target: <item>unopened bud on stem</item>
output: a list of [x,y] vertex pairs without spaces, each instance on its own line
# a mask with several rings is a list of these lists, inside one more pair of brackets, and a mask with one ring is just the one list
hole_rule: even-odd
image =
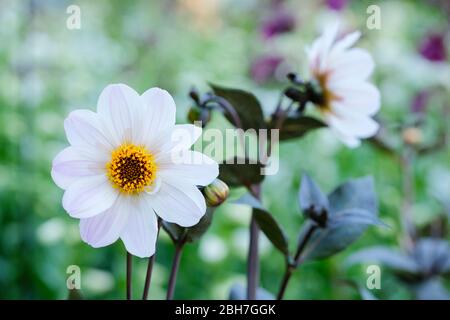
[[410,127],[403,130],[402,135],[404,142],[409,145],[415,145],[419,144],[423,141],[423,137],[422,132],[421,130],[415,127]]
[[189,122],[191,123],[195,123],[200,121],[202,123],[202,127],[206,126],[206,124],[210,121],[211,117],[210,111],[209,110],[205,108],[201,109],[198,107],[194,106],[189,109],[187,117]]
[[226,183],[219,179],[215,179],[210,185],[206,186],[203,190],[203,194],[205,198],[207,206],[212,207],[218,206],[224,202],[228,197],[229,193],[229,188]]

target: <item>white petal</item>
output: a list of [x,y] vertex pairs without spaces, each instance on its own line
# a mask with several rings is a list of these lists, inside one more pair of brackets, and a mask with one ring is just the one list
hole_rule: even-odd
[[115,242],[119,237],[127,223],[130,213],[127,206],[125,206],[126,202],[123,196],[119,196],[113,206],[104,212],[93,217],[80,220],[80,232],[82,240],[95,248],[106,246]]
[[201,128],[190,124],[183,124],[181,125],[176,125],[169,129],[156,133],[156,135],[146,141],[145,144],[147,148],[155,157],[159,157],[161,154],[165,154],[174,150],[178,152],[185,151],[191,147],[198,139],[201,136],[202,130]]
[[353,46],[359,39],[361,37],[361,33],[360,31],[356,31],[351,33],[346,35],[346,36],[339,40],[334,44],[332,49],[330,53],[330,57],[335,56],[333,55],[339,54]]
[[373,71],[374,67],[374,62],[370,54],[366,50],[359,48],[354,48],[337,55],[329,60],[328,68],[330,73],[329,77],[329,81],[338,83],[349,79],[356,80],[354,79],[364,80],[368,78]]
[[214,160],[199,152],[189,150],[184,152],[178,157],[174,154],[166,154],[165,157],[158,159],[158,169],[159,167],[158,175],[160,175],[162,179],[179,179],[192,185],[205,186],[209,184],[218,176],[219,172],[218,164]]
[[64,122],[64,126],[69,143],[73,146],[86,148],[87,147],[91,147],[99,152],[101,151],[107,153],[113,150],[113,145],[104,132],[102,124],[98,115],[90,110],[76,110],[71,112]]
[[320,51],[319,53],[320,57],[320,69],[323,71],[328,68],[328,57],[330,53],[330,51],[336,39],[339,27],[339,25],[336,21],[326,28],[324,33],[322,37],[322,41]]
[[104,122],[105,130],[107,134],[113,137],[113,140],[116,147],[123,143],[132,141],[133,135],[133,130],[137,130],[139,117],[141,116],[142,102],[138,93],[128,86],[123,84],[113,84],[107,86],[100,95],[97,106],[98,112]]
[[168,222],[175,223],[184,227],[194,226],[206,212],[206,204],[203,196],[196,186],[176,181],[163,181],[160,190],[155,194],[146,196],[145,198],[149,204],[161,218]]
[[379,127],[378,123],[377,123],[369,117],[363,116],[357,116],[350,114],[333,116],[328,117],[329,124],[336,129],[341,132],[349,136],[353,136],[359,138],[367,138],[373,136],[378,131]]
[[55,157],[53,161],[51,174],[54,181],[60,188],[65,189],[73,182],[77,180],[80,177],[105,174],[105,163],[91,158],[86,155],[87,153],[80,149],[75,147],[69,147],[64,149]]
[[338,139],[342,141],[347,147],[352,148],[356,148],[360,146],[361,142],[359,139],[352,136],[350,136],[345,133],[340,131],[335,128],[331,127],[331,131],[338,137]]
[[171,95],[166,91],[159,88],[151,88],[145,92],[141,97],[143,104],[143,114],[144,112],[142,127],[141,138],[142,140],[138,142],[151,147],[154,143],[158,142],[159,133],[172,129],[175,124],[175,116],[176,110],[175,103]]
[[128,252],[134,255],[142,258],[152,256],[155,251],[155,246],[157,238],[158,227],[157,226],[157,218],[147,201],[139,197],[137,198],[130,198],[128,209],[130,210],[128,222],[120,236]]
[[113,205],[118,196],[119,191],[113,188],[106,175],[89,176],[80,178],[71,184],[65,191],[62,202],[64,209],[68,212],[70,216],[77,218],[88,218],[105,211]]
[[321,43],[321,39],[320,38],[316,40],[315,40],[311,46],[312,47],[310,47],[306,49],[308,60],[309,70],[310,68],[311,73],[313,73],[317,70],[319,69],[320,61],[319,51]]
[[379,111],[381,102],[380,101],[380,94],[378,89],[374,85],[367,82],[355,81],[346,83],[338,83],[330,84],[330,90],[340,99],[332,103],[341,105],[355,113],[363,115],[374,115]]
[[184,124],[180,125],[175,125],[171,135],[171,141],[176,149],[183,150],[188,149],[198,140],[202,133],[202,128],[191,124]]
[[161,177],[158,174],[155,179],[151,185],[145,187],[144,190],[147,194],[151,195],[157,193],[161,187],[162,181]]

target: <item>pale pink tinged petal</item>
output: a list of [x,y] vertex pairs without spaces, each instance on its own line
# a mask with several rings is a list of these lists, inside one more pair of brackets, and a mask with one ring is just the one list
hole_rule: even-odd
[[137,130],[138,123],[138,119],[141,115],[142,103],[139,94],[130,87],[123,84],[113,84],[107,86],[100,95],[97,106],[98,112],[102,118],[106,133],[112,136],[116,147],[125,142],[131,142],[133,137],[133,130]]
[[67,138],[69,142],[72,146],[85,148],[90,147],[100,152],[107,153],[113,151],[113,144],[104,132],[103,126],[98,114],[95,113],[89,110],[76,110],[71,112],[64,122],[64,126]]
[[82,240],[95,248],[102,247],[112,244],[118,239],[126,225],[128,223],[130,212],[124,208],[124,196],[119,196],[111,208],[93,217],[80,220],[80,232]]
[[60,188],[65,189],[69,187],[69,185],[81,177],[97,175],[104,175],[105,171],[105,165],[103,161],[93,160],[85,155],[81,150],[74,147],[69,147],[62,150],[53,160],[51,174],[54,181]]
[[157,142],[157,137],[159,132],[164,131],[171,130],[175,124],[175,118],[176,108],[175,103],[171,95],[166,91],[159,88],[152,88],[143,93],[141,99],[143,102],[145,115],[142,130],[142,137],[140,142],[150,146],[156,142]]
[[381,103],[380,91],[372,84],[367,82],[355,81],[356,82],[338,83],[329,88],[334,94],[340,98],[332,104],[338,104],[358,114],[365,115],[374,115],[379,111]]
[[163,181],[160,190],[155,194],[146,196],[145,198],[149,204],[162,219],[168,222],[175,223],[184,227],[189,227],[195,225],[206,212],[206,204],[203,196],[196,186],[187,184],[180,181]]
[[62,202],[64,209],[68,212],[70,216],[77,218],[89,218],[107,210],[111,207],[119,195],[119,191],[113,188],[108,178],[104,175],[88,176],[80,178],[76,181],[70,184],[66,190],[63,197]]
[[130,211],[128,222],[122,232],[120,236],[128,252],[136,256],[143,258],[152,256],[155,252],[155,248],[157,237],[158,228],[157,225],[157,217],[148,203],[143,197],[136,197],[134,198],[130,198],[128,208]]
[[214,160],[199,152],[188,150],[179,157],[172,159],[171,155],[167,155],[163,158],[161,158],[157,165],[159,169],[158,174],[163,179],[179,179],[184,181],[193,185],[204,186],[208,185],[218,176],[219,172],[218,164]]
[[335,57],[329,61],[329,68],[330,70],[329,81],[337,83],[342,82],[354,80],[365,80],[370,76],[374,69],[374,62],[370,54],[366,50],[358,48],[353,48]]

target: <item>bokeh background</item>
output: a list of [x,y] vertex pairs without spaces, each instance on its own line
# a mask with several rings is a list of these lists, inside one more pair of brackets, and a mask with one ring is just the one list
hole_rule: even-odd
[[[51,160],[66,144],[62,121],[71,110],[82,107],[94,110],[99,93],[109,83],[123,82],[142,92],[153,85],[167,89],[177,101],[177,120],[184,123],[191,102],[187,96],[192,85],[203,91],[208,90],[207,81],[254,91],[269,115],[286,83],[285,74],[290,71],[305,75],[305,46],[311,43],[330,19],[341,17],[344,30],[360,29],[364,34],[358,45],[368,49],[373,55],[377,66],[373,79],[382,92],[382,109],[378,118],[384,125],[386,135],[396,148],[402,148],[401,128],[421,117],[419,137],[425,144],[438,138],[441,129],[447,127],[450,119],[442,116],[443,105],[449,104],[450,69],[447,58],[449,39],[449,1],[293,1],[248,0],[90,1],[26,1],[0,0],[0,299],[63,299],[67,297],[66,270],[69,265],[79,265],[82,273],[82,295],[90,299],[122,299],[125,295],[125,250],[121,242],[102,249],[93,249],[80,240],[77,221],[66,214],[61,205],[62,192],[50,179]],[[286,229],[293,246],[303,221],[297,205],[297,192],[302,172],[308,172],[326,191],[352,177],[374,175],[380,202],[380,217],[391,229],[372,228],[346,251],[326,260],[306,263],[291,282],[285,297],[291,299],[360,299],[359,291],[341,281],[347,279],[364,286],[367,276],[364,266],[345,267],[345,258],[359,248],[380,244],[396,246],[401,245],[402,169],[390,156],[367,142],[355,150],[348,150],[325,129],[308,135],[304,140],[282,143],[279,174],[266,178],[263,188],[264,203]],[[234,282],[245,284],[246,260],[250,211],[241,205],[225,204],[216,211],[212,227],[199,242],[188,245],[183,254],[175,298],[183,299],[226,299]],[[427,232],[430,225],[446,230],[450,201],[450,151],[443,145],[431,154],[414,159],[413,174],[416,190],[412,210],[414,222],[421,232]],[[283,258],[262,235],[261,248],[261,285],[273,293],[278,289],[284,267]],[[150,298],[164,299],[173,250],[169,237],[161,231]],[[372,293],[384,299],[410,299],[411,294],[405,286],[383,268],[381,289]],[[370,30],[366,27],[367,7],[373,3],[381,7],[381,30]],[[146,269],[146,260],[135,258],[134,295],[140,297]],[[73,3],[81,8],[81,30],[68,30],[66,8]],[[215,114],[209,127],[224,127],[224,119]]]

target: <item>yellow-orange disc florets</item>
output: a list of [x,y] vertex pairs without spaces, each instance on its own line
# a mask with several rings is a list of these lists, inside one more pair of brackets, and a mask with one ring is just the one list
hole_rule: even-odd
[[342,99],[338,96],[328,88],[328,83],[329,73],[316,73],[315,76],[316,80],[317,80],[320,87],[321,93],[321,97],[319,105],[321,111],[326,112],[330,112],[331,110],[331,102],[334,100],[338,100]]
[[147,151],[144,147],[131,144],[124,144],[112,152],[111,160],[106,166],[109,178],[113,185],[118,188],[122,192],[128,194],[135,194],[144,191],[144,188],[151,185],[154,181],[156,177],[157,166],[156,166],[153,155]]

